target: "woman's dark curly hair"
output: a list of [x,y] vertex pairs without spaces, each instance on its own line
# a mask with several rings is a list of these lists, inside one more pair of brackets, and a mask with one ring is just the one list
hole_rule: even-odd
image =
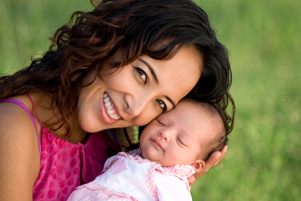
[[[83,85],[83,80],[90,71],[94,70],[98,72],[105,67],[118,68],[130,63],[142,55],[147,55],[158,60],[169,59],[183,46],[194,46],[200,53],[204,62],[201,78],[189,96],[201,101],[212,101],[219,102],[228,98],[227,93],[231,84],[231,71],[226,49],[217,39],[214,32],[209,23],[206,13],[190,0],[104,0],[95,6],[91,0],[95,8],[92,12],[84,12],[78,11],[73,14],[69,23],[59,28],[51,39],[52,42],[49,49],[42,58],[37,58],[27,67],[10,76],[4,76],[0,78],[0,100],[13,96],[42,91],[48,94],[52,99],[52,109],[57,108],[61,115],[60,121],[68,127],[66,135],[70,134],[72,127],[70,119],[75,116],[74,112],[77,104],[80,89]],[[109,59],[118,51],[121,55],[121,60],[113,62]],[[164,40],[164,47],[157,49],[153,47]]]

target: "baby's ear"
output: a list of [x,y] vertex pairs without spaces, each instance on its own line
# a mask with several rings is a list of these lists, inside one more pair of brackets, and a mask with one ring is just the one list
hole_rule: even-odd
[[204,169],[205,165],[205,161],[201,159],[197,159],[192,165],[194,168],[196,173],[199,173]]

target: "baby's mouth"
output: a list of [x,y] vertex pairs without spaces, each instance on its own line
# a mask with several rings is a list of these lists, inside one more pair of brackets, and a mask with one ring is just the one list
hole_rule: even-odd
[[154,139],[150,140],[157,146],[161,149],[163,150],[163,148],[161,144],[158,140]]
[[116,120],[120,119],[120,117],[117,113],[115,109],[111,99],[110,98],[107,94],[108,93],[104,93],[103,99],[105,108],[106,108],[106,111],[108,115],[111,119],[115,119]]

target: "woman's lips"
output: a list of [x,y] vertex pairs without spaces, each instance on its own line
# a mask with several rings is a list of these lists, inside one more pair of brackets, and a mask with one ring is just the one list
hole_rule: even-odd
[[112,124],[119,120],[121,118],[117,111],[116,110],[112,101],[106,92],[105,94],[104,92],[103,99],[100,105],[100,111],[102,115],[103,120],[108,124]]
[[104,99],[103,97],[104,103],[104,105],[106,109],[106,111],[110,118],[113,119],[117,120],[121,118],[120,117],[116,111],[115,107],[114,109],[114,104],[113,104],[111,99],[110,98],[107,94],[108,93],[104,93]]

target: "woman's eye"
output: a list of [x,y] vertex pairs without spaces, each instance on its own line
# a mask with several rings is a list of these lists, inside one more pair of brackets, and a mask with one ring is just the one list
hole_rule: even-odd
[[163,112],[167,110],[166,104],[164,103],[165,102],[159,99],[155,100],[157,101],[160,107],[161,109],[162,107]]
[[137,67],[135,67],[135,69],[143,81],[145,85],[147,82],[147,77],[145,72],[141,69]]

